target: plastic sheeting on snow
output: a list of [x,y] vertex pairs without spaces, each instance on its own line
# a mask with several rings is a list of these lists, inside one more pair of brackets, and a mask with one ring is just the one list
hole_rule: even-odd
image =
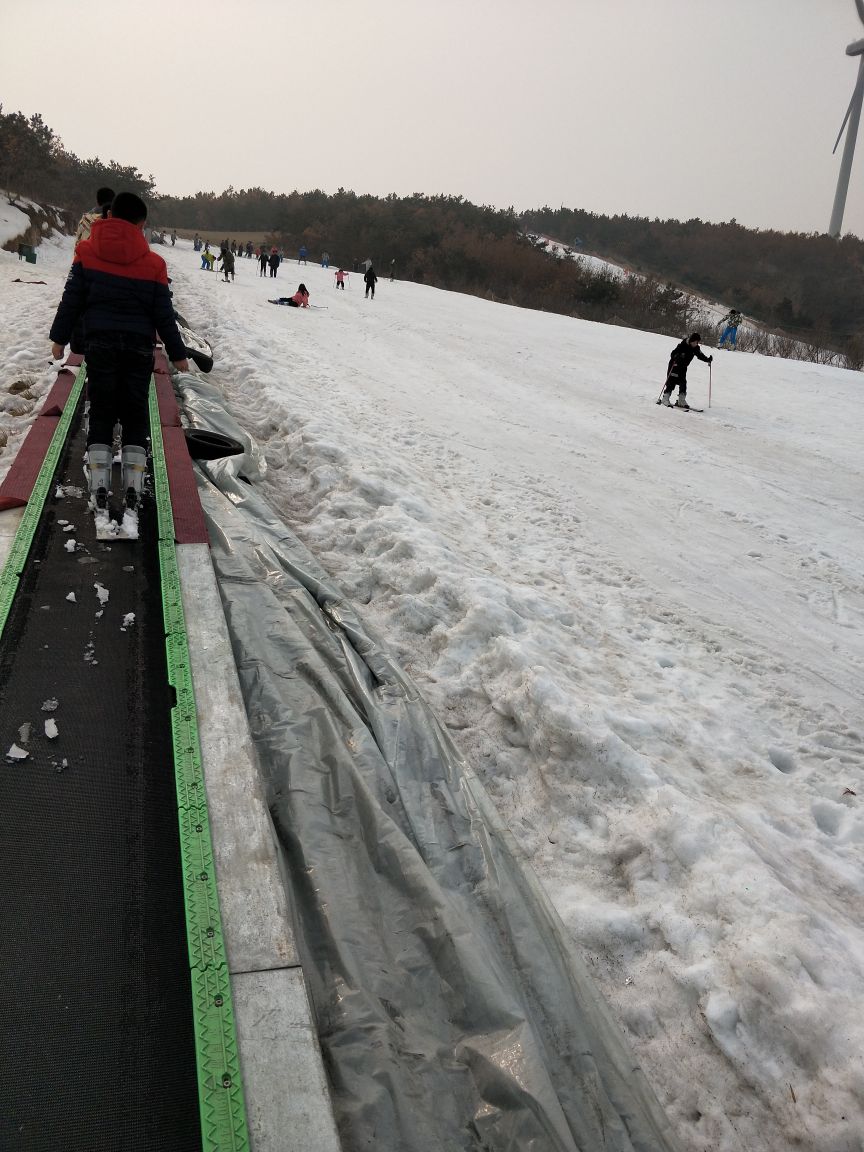
[[255,489],[261,463],[255,444],[223,409],[218,389],[189,374],[176,378],[190,423],[233,436],[247,446],[246,454],[199,465],[199,488],[211,538],[212,555],[269,805],[290,888],[297,940],[313,1004],[343,1148],[422,1152],[482,1149],[491,1152],[673,1152],[676,1145],[668,1122],[581,961],[572,952],[559,919],[486,795],[417,690],[303,546]]

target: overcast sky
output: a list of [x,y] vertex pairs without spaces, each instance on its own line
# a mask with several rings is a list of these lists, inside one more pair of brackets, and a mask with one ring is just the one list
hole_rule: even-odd
[[[0,84],[3,111],[40,112],[70,152],[136,166],[155,178],[158,192],[176,194],[258,185],[276,191],[340,188],[376,194],[447,193],[518,210],[549,203],[609,213],[738,221],[750,226],[826,232],[840,159],[830,153],[853,89],[858,62],[845,56],[845,46],[864,35],[853,0],[451,0],[150,0],[145,3],[55,0],[3,0],[0,17],[5,49]],[[843,229],[864,237],[864,141],[853,174]]]

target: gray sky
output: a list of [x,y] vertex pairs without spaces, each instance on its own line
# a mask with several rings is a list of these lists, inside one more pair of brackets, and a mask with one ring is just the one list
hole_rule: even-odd
[[[145,4],[98,0],[4,0],[0,18],[6,50],[0,81],[3,111],[40,112],[71,152],[137,166],[166,194],[260,186],[276,191],[347,188],[372,194],[451,193],[503,207],[570,206],[606,213],[738,221],[749,226],[826,232],[840,158],[830,154],[855,82],[857,62],[845,56],[845,46],[864,34],[852,0],[447,0],[150,0]],[[843,228],[864,237],[864,145],[860,141]]]

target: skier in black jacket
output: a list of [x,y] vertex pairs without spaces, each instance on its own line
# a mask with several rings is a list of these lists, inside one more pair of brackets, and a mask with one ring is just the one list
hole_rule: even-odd
[[87,452],[90,489],[96,508],[105,509],[112,480],[113,427],[118,418],[122,426],[122,483],[128,507],[134,509],[140,496],[147,458],[146,443],[150,430],[148,396],[154,361],[153,349],[156,333],[164,342],[166,352],[179,371],[188,372],[187,353],[175,319],[165,261],[151,250],[143,234],[148,209],[135,193],[121,192],[113,200],[108,218],[93,221],[90,238],[78,243],[49,336],[54,358],[60,360],[76,324],[83,320],[90,411]]
[[677,384],[679,391],[676,407],[689,408],[686,397],[687,385],[686,373],[689,365],[694,357],[709,364],[713,362],[713,357],[704,355],[700,349],[701,333],[695,332],[687,339],[682,341],[673,351],[670,357],[667,373],[667,380],[660,401],[664,406],[671,406],[670,399],[672,393]]

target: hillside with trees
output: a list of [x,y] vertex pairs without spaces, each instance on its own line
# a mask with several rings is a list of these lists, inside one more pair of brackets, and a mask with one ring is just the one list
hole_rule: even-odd
[[0,187],[9,193],[77,212],[92,206],[96,188],[103,185],[134,192],[145,198],[152,197],[154,190],[153,177],[146,178],[134,168],[111,162],[105,163],[97,158],[82,160],[66,150],[59,138],[37,112],[27,118],[21,112],[5,113],[0,103]]
[[524,228],[553,237],[579,251],[597,253],[637,271],[669,279],[689,290],[726,303],[763,322],[807,340],[829,339],[839,347],[864,335],[864,243],[852,234],[835,241],[826,235],[746,229],[734,220],[716,225],[696,219],[684,222],[625,216],[605,216],[576,209],[546,207],[520,216]]
[[159,218],[166,226],[215,228],[229,237],[232,229],[267,229],[269,241],[295,254],[303,244],[313,256],[327,250],[333,264],[350,268],[369,257],[383,275],[393,262],[397,277],[504,302],[603,321],[614,321],[674,334],[687,326],[693,306],[685,294],[649,278],[624,279],[574,260],[560,259],[524,234],[514,211],[475,205],[457,196],[375,197],[341,189],[331,196],[319,190],[277,196],[260,189],[239,192],[230,189],[217,198],[204,193],[176,200],[164,196],[158,203]]
[[[521,215],[447,195],[371,196],[347,190],[276,193],[258,187],[178,197],[158,194],[153,180],[132,167],[72,155],[39,114],[4,113],[0,104],[0,186],[11,193],[79,213],[90,205],[99,184],[136,192],[150,204],[150,221],[159,228],[215,231],[229,238],[233,232],[258,232],[293,253],[304,243],[313,258],[326,249],[333,264],[350,268],[370,257],[383,275],[393,264],[397,277],[502,302],[680,336],[688,328],[715,323],[693,293],[737,307],[762,326],[780,328],[788,335],[759,345],[760,351],[840,362],[858,368],[864,359],[864,244],[853,235],[836,242],[824,236],[747,229],[732,221],[722,224],[601,215],[577,209],[544,207]],[[577,258],[587,252],[625,266],[632,274],[620,275]],[[541,236],[557,238],[561,247],[547,245]]]

